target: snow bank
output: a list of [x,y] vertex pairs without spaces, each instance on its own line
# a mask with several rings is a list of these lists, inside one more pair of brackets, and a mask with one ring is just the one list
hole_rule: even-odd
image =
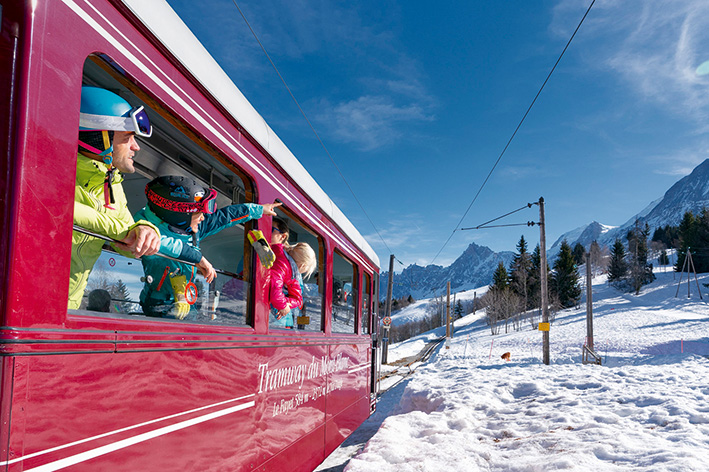
[[[552,364],[542,365],[541,334],[527,326],[523,330],[493,337],[481,316],[460,319],[450,349],[440,348],[431,360],[400,386],[399,401],[381,401],[376,432],[350,461],[333,454],[327,463],[342,463],[346,472],[421,471],[438,470],[527,472],[561,470],[586,471],[709,471],[709,328],[709,304],[698,297],[696,285],[692,279],[691,298],[687,298],[686,280],[675,299],[679,274],[657,273],[658,279],[638,296],[620,293],[599,279],[594,280],[594,328],[596,351],[603,356],[603,366],[581,364],[581,348],[586,335],[585,302],[578,308],[559,312],[550,332]],[[408,355],[436,333],[393,346],[388,359]],[[511,363],[500,359],[502,352],[511,352]],[[709,274],[700,276],[699,287],[709,281]]]

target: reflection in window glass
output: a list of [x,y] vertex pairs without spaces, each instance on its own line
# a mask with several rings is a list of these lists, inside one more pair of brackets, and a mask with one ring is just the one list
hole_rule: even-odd
[[364,273],[363,291],[362,298],[362,310],[363,308],[361,327],[361,334],[370,334],[371,305],[370,297],[371,287],[371,279],[370,274]]
[[176,262],[152,255],[152,267],[164,265],[164,270],[146,274],[141,261],[121,255],[107,244],[90,274],[80,309],[102,313],[145,317],[144,307],[141,303],[141,291],[148,290],[154,295],[164,294],[167,299],[177,299],[185,302],[164,305],[160,314],[153,310],[149,313],[154,319],[182,320],[191,322],[238,326],[246,326],[252,324],[247,318],[248,281],[244,280],[243,264],[244,230],[242,226],[233,226],[204,239],[200,244],[202,254],[217,268],[233,273],[239,277],[221,274],[209,285],[193,265],[180,264],[184,270],[176,271]]
[[[319,238],[297,220],[280,209],[276,209],[278,217],[274,219],[273,227],[280,227],[282,232],[272,230],[271,244],[278,242],[274,239],[279,233],[288,235],[288,244],[294,246],[303,243],[311,247],[315,256],[315,271],[307,277],[303,274],[301,290],[304,304],[297,310],[293,310],[288,316],[292,316],[291,320],[276,320],[273,307],[269,317],[269,328],[281,329],[292,325],[294,329],[305,331],[322,332],[322,293],[319,274],[324,266],[323,262],[320,256],[322,245]],[[294,254],[294,261],[297,265],[298,254]]]
[[[140,302],[140,293],[147,281],[140,261],[119,254],[106,246],[90,274],[80,309],[107,314],[127,315],[134,317],[144,315]],[[217,278],[210,286],[200,274],[190,274],[185,279],[194,284],[193,293],[194,301],[184,319],[190,322],[243,326],[248,324],[245,318],[246,313],[248,286],[247,282],[221,274]],[[163,286],[169,283],[169,274],[163,282]],[[163,319],[178,319],[174,316],[169,315]],[[153,284],[160,283],[150,278]]]
[[296,321],[296,328],[300,330],[315,331],[322,331],[322,295],[319,290],[318,275],[314,273],[308,280],[304,280],[304,287],[303,294],[304,304],[301,316]]
[[356,333],[355,328],[356,323],[357,285],[356,269],[354,265],[336,252],[333,255],[333,274],[332,332],[337,333]]

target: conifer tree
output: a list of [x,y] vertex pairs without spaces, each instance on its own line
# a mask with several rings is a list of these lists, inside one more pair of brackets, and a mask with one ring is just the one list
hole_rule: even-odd
[[530,281],[531,274],[533,267],[531,254],[527,251],[527,242],[522,235],[517,245],[517,253],[514,257],[510,267],[510,287],[514,293],[518,295],[523,301],[524,310],[531,308],[532,297],[530,295],[531,286]]
[[649,233],[649,227],[646,222],[644,228],[637,219],[634,226],[628,233],[627,237],[630,262],[629,267],[629,280],[631,288],[638,294],[642,286],[652,282],[655,278],[653,273],[652,266],[648,261],[648,250],[647,241]]
[[574,260],[577,265],[578,266],[582,265],[585,261],[585,252],[586,252],[584,247],[581,243],[577,242],[574,247],[572,252]]
[[627,263],[625,259],[626,255],[624,245],[620,239],[616,239],[612,248],[611,249],[610,261],[608,269],[608,282],[613,285],[619,286],[626,277],[628,270]]
[[496,270],[493,275],[493,282],[490,289],[494,291],[502,292],[507,290],[509,286],[509,279],[507,271],[502,261],[500,261]]
[[693,247],[697,247],[697,232],[698,224],[697,219],[692,212],[688,211],[684,215],[682,220],[678,228],[679,238],[679,246],[677,254],[677,260],[675,268],[676,271],[681,271],[686,257],[687,249]]
[[463,315],[463,307],[461,301],[462,300],[457,300],[454,310],[455,316],[457,319],[462,317]]
[[126,285],[121,279],[117,279],[119,280],[110,288],[109,292],[112,298],[116,300],[120,300],[115,304],[120,313],[130,313],[134,308],[134,303],[130,302],[130,293]]
[[562,307],[568,308],[577,304],[581,295],[581,290],[577,268],[570,245],[564,240],[562,242],[559,254],[553,265],[552,285],[551,283],[552,292],[558,299]]
[[692,260],[694,264],[695,270],[699,273],[709,272],[709,250],[706,249],[709,248],[709,210],[705,206],[700,213],[696,221],[697,226],[696,235],[695,250],[692,251]]
[[[531,260],[532,266],[528,283],[528,292],[529,294],[528,301],[530,308],[540,308],[541,290],[541,257],[539,244],[537,244],[531,256]],[[547,280],[549,280],[549,271],[547,266]]]

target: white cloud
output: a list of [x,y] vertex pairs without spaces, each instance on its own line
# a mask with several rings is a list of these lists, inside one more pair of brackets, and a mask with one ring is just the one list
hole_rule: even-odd
[[[696,124],[697,130],[706,131],[709,114],[709,77],[696,74],[697,68],[709,58],[709,3],[705,0],[662,0],[621,2],[607,0],[597,1],[578,34],[572,46],[588,65],[595,68],[601,67],[614,72],[629,89],[636,98],[661,107]],[[554,10],[554,18],[550,27],[552,34],[568,38],[580,19],[588,4],[586,0],[560,2]]]
[[662,155],[649,156],[649,160],[654,161],[656,166],[654,171],[656,174],[683,177],[691,173],[693,169],[709,157],[709,143],[702,142],[695,147],[689,147],[675,151],[670,154]]
[[372,150],[383,146],[401,137],[402,133],[398,127],[404,123],[411,122],[431,121],[433,117],[426,112],[420,104],[414,103],[397,104],[392,97],[384,95],[366,95],[353,100],[331,105],[325,101],[321,102],[320,107],[323,111],[318,118],[320,122],[329,127],[337,138],[344,142],[355,143],[364,150]]

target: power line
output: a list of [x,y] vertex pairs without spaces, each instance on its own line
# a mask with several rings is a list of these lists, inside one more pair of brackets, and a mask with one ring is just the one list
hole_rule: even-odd
[[[481,224],[475,227],[469,228],[461,228],[461,230],[479,229],[486,227],[496,227],[494,226],[486,226],[490,223],[501,219],[505,217],[528,208],[533,207],[531,206],[539,203],[535,202],[533,203],[528,203],[524,206],[518,209],[512,211]],[[514,226],[512,225],[497,225],[500,226]],[[516,227],[522,224],[517,224]],[[524,223],[527,225],[529,223]]]
[[[381,240],[389,252],[393,253],[359,200],[342,172],[335,162],[332,156],[299,103],[268,53],[259,38],[235,0],[231,0],[235,6],[272,66],[279,77],[296,105],[303,116],[322,147],[336,169],[349,190]],[[404,263],[396,259],[403,267]]]
[[458,223],[446,241],[433,259],[430,264],[434,262],[450,241],[460,226],[490,178],[520,128],[528,115],[557,66],[583,23],[595,2],[595,0],[592,1],[567,43],[548,75],[517,126],[486,178],[480,187]]

